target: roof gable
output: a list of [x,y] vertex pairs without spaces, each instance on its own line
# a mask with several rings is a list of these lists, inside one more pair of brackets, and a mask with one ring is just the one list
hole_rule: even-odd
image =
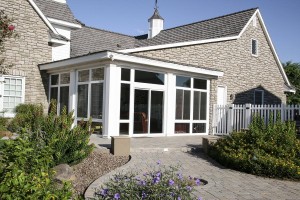
[[35,3],[43,13],[46,17],[52,18],[76,24],[80,24],[75,18],[73,14],[68,5],[68,4],[55,1],[51,0],[34,0]]

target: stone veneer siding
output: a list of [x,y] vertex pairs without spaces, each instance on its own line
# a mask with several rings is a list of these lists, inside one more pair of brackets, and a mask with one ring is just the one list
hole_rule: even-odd
[[1,0],[0,9],[4,10],[6,14],[14,19],[13,25],[14,24],[19,37],[15,39],[11,39],[5,43],[5,47],[6,51],[4,55],[6,58],[6,63],[14,65],[10,73],[12,75],[19,75],[25,77],[25,103],[42,103],[47,108],[48,76],[45,72],[40,72],[38,64],[49,62],[52,60],[51,48],[48,44],[48,28],[27,0]]
[[[262,26],[257,18],[257,26],[255,27],[250,23],[246,30],[240,38],[236,40],[189,46],[180,47],[157,50],[147,51],[134,53],[134,54],[188,64],[196,65],[220,70],[224,72],[224,76],[211,82],[210,109],[210,130],[211,132],[212,112],[212,107],[217,101],[217,85],[223,85],[227,86],[227,103],[243,104],[246,103],[253,103],[254,99],[254,89],[264,89],[265,91],[264,103],[271,104],[286,103],[286,97],[284,93],[284,80],[274,56],[268,43],[265,35],[263,31]],[[252,56],[251,51],[251,39],[256,39],[258,42],[258,56]],[[234,94],[234,99],[230,99],[230,94]]]

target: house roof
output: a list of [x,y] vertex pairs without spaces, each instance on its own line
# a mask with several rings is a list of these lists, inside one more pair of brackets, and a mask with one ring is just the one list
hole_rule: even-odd
[[82,26],[82,28],[77,30],[73,30],[71,33],[71,57],[74,57],[91,53],[106,50],[118,50],[130,48],[134,48],[135,38],[131,36],[104,30],[86,26]]
[[68,5],[68,4],[55,1],[51,0],[34,0],[35,3],[43,13],[46,17],[47,17],[64,21],[71,23],[78,24],[80,24],[75,18],[73,14]]
[[109,31],[87,27],[72,31],[71,40],[71,57],[77,56],[89,53],[106,50],[122,50],[135,48],[168,44],[192,41],[196,41],[234,36],[238,36],[246,25],[257,9],[257,8],[250,9],[231,14],[218,17],[185,25],[163,30],[153,38],[148,40],[148,34],[137,36],[130,36]]
[[156,36],[151,39],[148,39],[148,34],[135,37],[137,39],[135,46],[138,47],[151,46],[158,45],[175,43],[202,40],[212,39],[225,37],[236,36],[241,32],[246,25],[249,20],[253,15],[257,9],[257,8],[250,9],[210,19],[189,24],[168,29],[162,31]]
[[150,21],[152,19],[159,19],[164,20],[160,15],[158,10],[159,9],[155,8],[154,14],[150,17],[148,21]]

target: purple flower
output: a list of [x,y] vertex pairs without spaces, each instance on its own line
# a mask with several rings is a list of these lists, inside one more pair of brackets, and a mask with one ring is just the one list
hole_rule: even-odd
[[161,177],[161,172],[157,172],[156,175],[157,177]]
[[157,165],[160,165],[161,163],[161,161],[159,159],[157,162]]
[[171,196],[173,197],[174,196],[174,192],[171,192],[170,195]]
[[198,187],[201,183],[202,182],[198,179],[196,179],[195,183]]
[[189,176],[189,180],[192,180],[192,178],[193,177]]
[[178,197],[177,200],[181,200],[181,197]]
[[100,194],[103,196],[107,196],[108,190],[109,189],[102,189]]
[[202,200],[202,198],[200,197],[196,200]]
[[148,173],[144,173],[143,176],[148,176]]
[[147,197],[147,195],[143,190],[142,195],[142,199],[143,199]]
[[119,198],[120,200],[120,195],[121,194],[117,193],[114,195],[114,199],[118,200]]
[[173,186],[175,182],[173,181],[175,180],[170,179],[169,182],[169,186]]
[[177,175],[180,180],[184,179],[183,178],[182,174],[180,173],[177,174]]
[[159,183],[160,179],[160,177],[155,177],[153,180],[154,185],[155,184]]
[[191,192],[192,188],[191,186],[187,186],[186,188],[189,192],[190,190]]
[[140,185],[145,186],[146,184],[146,182],[144,180],[140,180],[142,181],[139,181],[138,185]]

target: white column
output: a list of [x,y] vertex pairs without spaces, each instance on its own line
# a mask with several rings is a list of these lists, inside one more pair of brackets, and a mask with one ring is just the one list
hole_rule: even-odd
[[77,111],[76,100],[77,95],[76,94],[76,86],[77,88],[76,79],[76,71],[74,70],[73,69],[70,73],[70,77],[69,94],[69,111],[74,111],[74,114],[75,120],[73,124],[73,128],[77,123],[76,116]]
[[165,117],[164,115],[164,119],[166,122],[166,132],[167,136],[174,135],[175,122],[175,118],[176,100],[176,76],[172,73],[168,73],[167,76],[167,84],[166,99],[167,101],[165,105],[167,110],[166,113]]
[[121,72],[121,68],[118,67],[114,64],[110,64],[105,70],[105,85],[104,106],[104,120],[103,122],[104,126],[103,137],[119,136],[119,130],[120,108],[120,86]]

